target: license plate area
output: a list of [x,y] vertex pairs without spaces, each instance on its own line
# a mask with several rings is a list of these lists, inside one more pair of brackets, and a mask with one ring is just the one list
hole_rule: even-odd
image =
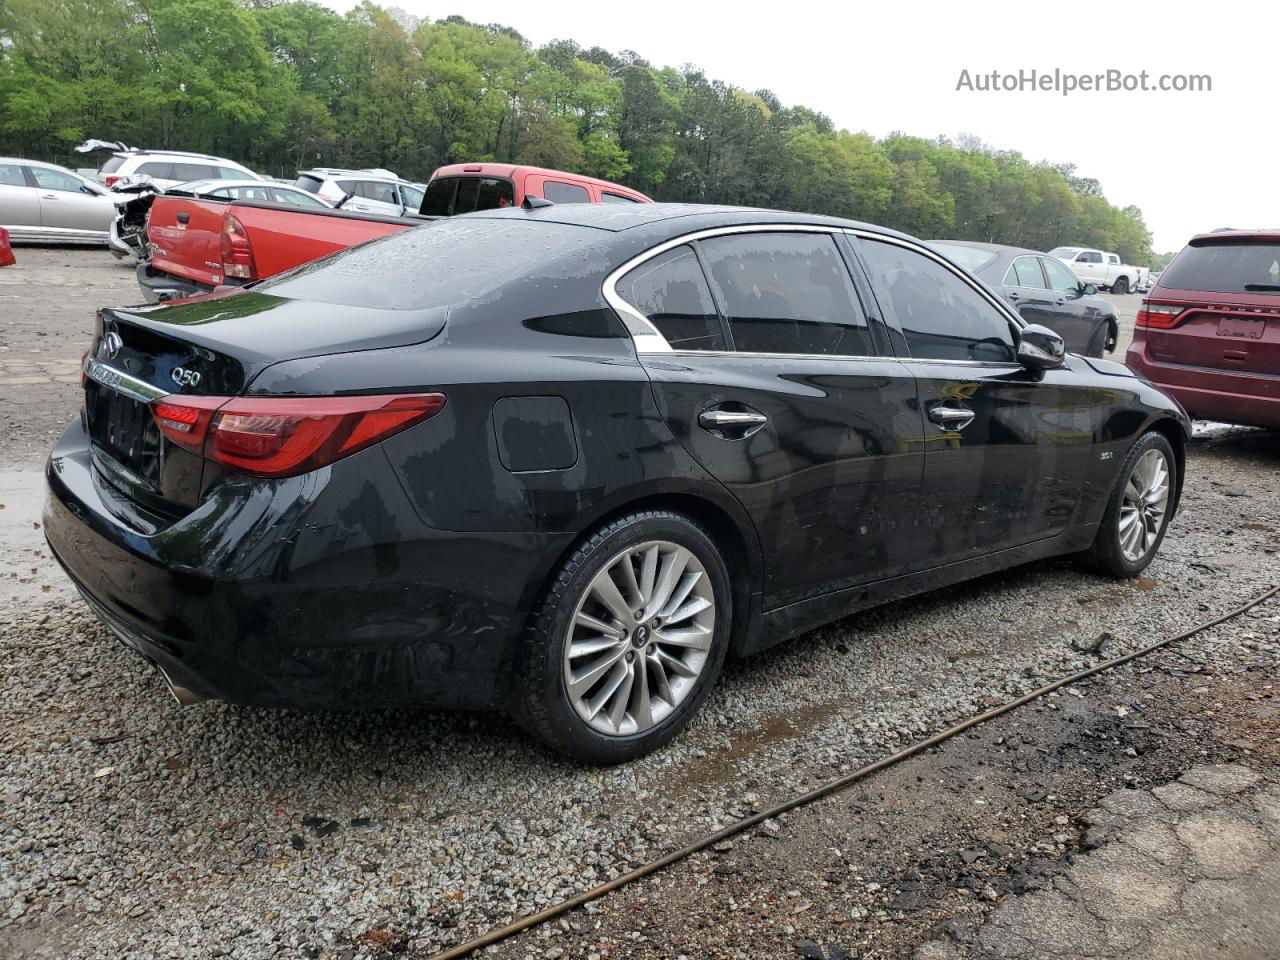
[[1266,319],[1227,315],[1219,316],[1217,331],[1217,336],[1241,339],[1262,339],[1265,333]]
[[94,444],[148,485],[158,492],[162,468],[161,437],[148,405],[110,388],[91,382],[86,391],[86,411],[90,435]]

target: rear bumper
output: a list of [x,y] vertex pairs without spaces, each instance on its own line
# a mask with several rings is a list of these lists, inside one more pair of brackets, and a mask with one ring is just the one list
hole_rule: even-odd
[[207,493],[198,509],[150,536],[131,528],[112,510],[113,490],[93,464],[87,437],[78,420],[66,432],[49,458],[44,528],[54,555],[103,621],[129,646],[161,669],[171,686],[190,693],[190,699],[217,698],[244,705],[325,708],[420,706],[483,708],[498,703],[499,680],[523,624],[534,585],[542,581],[544,557],[559,545],[559,537],[512,533],[476,535],[433,531],[391,501],[400,488],[381,450],[375,446],[324,470],[285,481],[229,480]]
[[1193,418],[1243,425],[1280,428],[1280,376],[1157,362],[1148,358],[1145,343],[1135,339],[1126,356],[1126,365],[1176,398]]
[[214,291],[214,287],[198,283],[188,279],[175,276],[156,269],[146,260],[138,264],[136,276],[144,298],[149,303],[156,303],[196,296]]

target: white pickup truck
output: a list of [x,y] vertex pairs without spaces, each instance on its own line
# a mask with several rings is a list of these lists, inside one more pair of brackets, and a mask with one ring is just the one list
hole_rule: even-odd
[[1122,263],[1118,254],[1089,248],[1062,246],[1049,251],[1050,256],[1055,257],[1067,264],[1081,280],[1111,291],[1116,294],[1124,294],[1149,285],[1149,269]]

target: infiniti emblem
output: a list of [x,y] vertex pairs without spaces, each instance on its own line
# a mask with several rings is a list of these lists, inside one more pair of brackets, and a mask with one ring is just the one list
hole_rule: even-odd
[[123,347],[123,341],[120,335],[113,330],[106,333],[103,338],[103,345],[108,359],[115,358]]

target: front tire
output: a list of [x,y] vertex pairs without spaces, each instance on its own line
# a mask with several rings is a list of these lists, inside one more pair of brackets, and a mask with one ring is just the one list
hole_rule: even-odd
[[1140,437],[1127,454],[1117,474],[1117,480],[1089,555],[1090,562],[1098,571],[1117,578],[1137,577],[1154,558],[1167,530],[1177,479],[1177,464],[1170,442],[1161,434],[1152,430]]
[[535,611],[515,664],[512,687],[514,715],[524,728],[561,752],[583,762],[607,764],[634,759],[661,747],[680,732],[708,695],[721,670],[727,649],[732,615],[731,589],[727,569],[715,541],[700,525],[679,513],[658,510],[633,513],[613,521],[587,538],[562,565]]

